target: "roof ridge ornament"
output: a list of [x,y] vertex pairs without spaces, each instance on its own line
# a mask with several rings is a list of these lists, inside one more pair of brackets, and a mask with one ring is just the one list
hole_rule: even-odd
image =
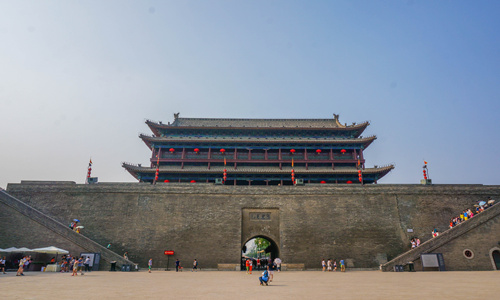
[[341,128],[343,128],[347,127],[347,126],[340,123],[339,118],[339,114],[333,114],[334,120],[335,121],[337,126]]
[[177,120],[179,118],[180,112],[172,114],[174,115],[174,120]]

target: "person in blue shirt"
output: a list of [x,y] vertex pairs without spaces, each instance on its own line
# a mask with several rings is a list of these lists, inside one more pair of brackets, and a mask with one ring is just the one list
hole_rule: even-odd
[[175,264],[176,272],[180,271],[179,270],[179,268],[182,272],[182,268],[180,266],[180,262],[177,258]]
[[265,270],[262,274],[262,275],[263,276],[259,277],[260,285],[261,285],[265,284],[267,286],[268,285],[269,275],[267,270]]

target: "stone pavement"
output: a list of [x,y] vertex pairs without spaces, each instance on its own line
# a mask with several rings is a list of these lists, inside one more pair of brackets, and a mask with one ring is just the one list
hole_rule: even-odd
[[173,271],[154,271],[150,274],[145,271],[137,272],[110,272],[103,271],[87,273],[83,276],[73,277],[67,273],[27,272],[25,277],[16,277],[14,272],[0,275],[0,294],[2,299],[149,299],[244,299],[310,299],[403,299],[497,299],[500,292],[500,271],[464,272],[428,272],[402,273],[371,271],[360,271],[323,273],[319,271],[292,271],[276,273],[274,281],[268,286],[260,286],[258,282],[259,271],[247,276],[244,272],[201,271],[194,273],[187,271],[177,273]]

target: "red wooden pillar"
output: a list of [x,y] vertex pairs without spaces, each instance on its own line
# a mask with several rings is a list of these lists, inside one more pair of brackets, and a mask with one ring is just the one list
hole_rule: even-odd
[[[282,161],[281,161],[282,159],[282,155],[281,148],[279,148],[278,153],[279,167],[281,171],[282,169]],[[282,182],[281,183],[282,185]]]
[[184,167],[184,161],[186,153],[184,152],[186,152],[184,147],[183,146],[181,157],[182,160],[181,165],[181,169],[185,168]]
[[[211,148],[209,148],[208,151],[207,155],[207,159],[209,160],[211,159]],[[209,171],[211,166],[210,165],[210,161],[208,163],[208,167]]]
[[248,160],[251,160],[251,149],[248,149]]
[[[307,149],[304,149],[304,160],[308,161],[306,160],[308,160],[308,156]],[[307,171],[308,169],[308,163],[306,161],[305,167]]]
[[235,171],[237,168],[237,148],[235,148],[234,151],[234,161],[235,159],[234,166]]
[[334,164],[333,153],[333,149],[330,149],[329,157],[332,163],[332,170],[334,170]]
[[263,150],[265,151],[265,160],[268,160],[268,149]]

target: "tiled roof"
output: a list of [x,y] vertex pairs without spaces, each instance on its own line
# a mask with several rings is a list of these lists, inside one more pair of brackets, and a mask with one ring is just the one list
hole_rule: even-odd
[[342,139],[303,137],[289,138],[277,138],[271,137],[267,138],[249,137],[241,137],[237,138],[233,137],[213,136],[205,137],[173,137],[169,136],[161,137],[150,136],[142,134],[139,137],[146,142],[189,142],[193,141],[200,142],[228,142],[232,143],[265,142],[296,143],[336,143],[340,144],[345,143],[355,143],[357,144],[371,142],[376,139],[376,136],[365,137],[361,138]]
[[339,127],[334,119],[223,119],[201,118],[179,118],[171,125],[176,126],[203,127],[302,127],[300,128],[309,127],[317,128],[321,127],[330,128],[337,128]]
[[337,116],[331,119],[238,119],[216,118],[176,118],[172,124],[164,124],[160,122],[159,123],[148,120],[146,123],[150,126],[159,127],[171,127],[220,128],[302,128],[314,128],[337,129],[341,129],[343,128],[352,130],[353,129],[366,127],[370,122],[365,122],[357,124],[354,123],[350,125],[340,123]]
[[[226,166],[227,173],[249,174],[267,174],[271,173],[280,174],[286,174],[290,173],[292,168],[290,166],[285,167],[281,170],[277,167],[239,167],[236,169]],[[225,167],[211,167],[209,170],[207,167],[191,166],[186,166],[182,169],[178,166],[161,166],[159,169],[161,173],[222,173]],[[358,172],[356,168],[337,168],[334,170],[328,167],[321,167],[305,169],[305,167],[294,167],[295,174],[357,174]],[[141,167],[125,163],[122,166],[130,172],[155,173],[156,169],[157,168]],[[374,168],[367,168],[363,170],[363,174],[376,174],[385,173],[393,169],[394,165],[389,165],[384,167]]]

